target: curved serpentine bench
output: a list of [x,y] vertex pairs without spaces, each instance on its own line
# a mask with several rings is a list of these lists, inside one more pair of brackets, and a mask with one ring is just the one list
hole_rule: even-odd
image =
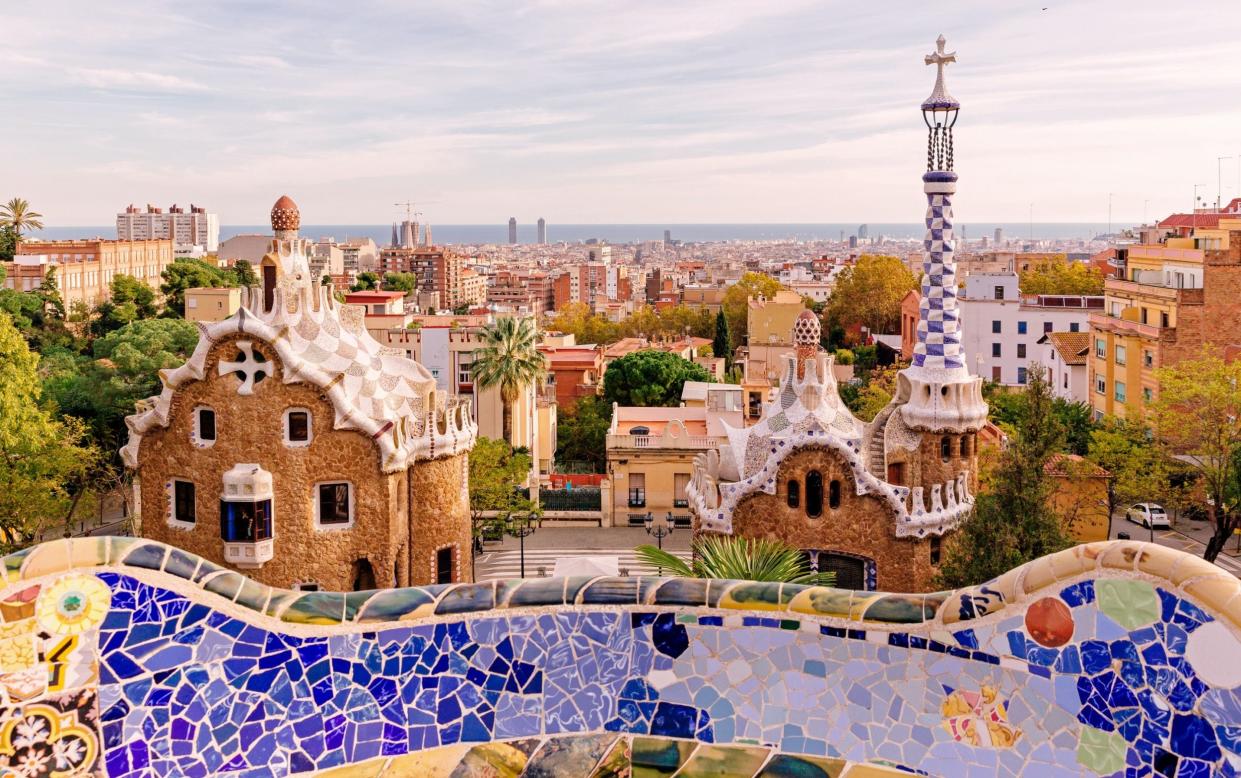
[[1172,549],[1129,541],[1086,544],[1031,562],[981,587],[922,595],[859,592],[785,584],[664,578],[567,578],[447,585],[343,594],[274,590],[172,547],[132,538],[82,538],[46,544],[5,557],[0,572],[0,764],[19,774],[193,775],[485,776],[862,776],[907,773],[938,775],[1234,775],[1241,762],[1241,582],[1218,567]]

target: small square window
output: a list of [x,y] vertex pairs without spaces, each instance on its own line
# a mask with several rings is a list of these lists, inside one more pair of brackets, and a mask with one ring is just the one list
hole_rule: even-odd
[[1001,345],[1000,343],[992,343],[992,357],[1002,357]]
[[196,522],[196,503],[195,486],[193,482],[184,480],[173,480],[172,491],[172,519],[177,522],[192,524]]
[[319,525],[330,526],[348,525],[352,520],[351,485],[344,482],[318,484],[317,489],[317,517]]
[[1021,343],[1017,345],[1017,358],[1026,358],[1026,343]]
[[1017,372],[1017,376],[1018,384],[1024,385],[1027,384],[1027,368],[1023,367],[1018,367]]
[[1051,333],[1053,330],[1053,323],[1049,321],[1043,323],[1043,333]]
[[1002,325],[1001,321],[997,320],[992,320],[992,333],[998,334],[1002,332]]
[[290,409],[285,412],[285,442],[291,445],[308,445],[312,438],[311,421],[311,413],[305,409]]
[[1027,334],[1027,321],[1018,321],[1018,334],[1023,334],[1021,335]]
[[1070,327],[1069,331],[1074,333],[1079,332],[1079,323],[1075,322],[1071,322],[1069,326]]

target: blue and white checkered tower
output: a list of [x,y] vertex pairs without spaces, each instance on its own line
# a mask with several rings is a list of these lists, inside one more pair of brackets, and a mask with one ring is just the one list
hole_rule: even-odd
[[970,374],[963,350],[953,227],[952,198],[956,190],[957,175],[954,171],[953,130],[961,104],[949,94],[945,82],[945,66],[956,61],[955,52],[946,52],[943,35],[936,40],[936,51],[925,57],[925,64],[937,66],[937,77],[932,93],[920,106],[928,130],[927,169],[923,177],[927,201],[925,249],[917,339],[911,365],[899,374],[896,398],[907,426],[928,432],[977,430],[986,420],[987,407],[981,396],[981,380]]
[[955,52],[945,53],[945,38],[941,35],[937,40],[937,51],[925,57],[926,64],[936,64],[938,71],[933,93],[920,105],[928,130],[927,171],[922,178],[928,203],[920,312],[913,366],[949,370],[966,368],[961,342],[960,315],[957,299],[957,285],[951,200],[955,193],[957,177],[953,169],[953,148],[952,131],[961,105],[947,92],[944,76],[945,65],[956,61]]

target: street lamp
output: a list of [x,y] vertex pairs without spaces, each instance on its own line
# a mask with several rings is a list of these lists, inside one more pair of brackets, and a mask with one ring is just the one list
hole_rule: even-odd
[[[664,538],[669,536],[673,533],[674,529],[671,512],[668,512],[667,519],[660,519],[657,523],[652,512],[648,511],[644,520],[644,526],[646,533],[656,538],[658,548],[662,551],[662,542]],[[662,567],[657,567],[657,575],[662,575]]]
[[520,517],[510,517],[511,526],[507,530],[510,535],[519,538],[520,556],[520,577],[524,579],[525,575],[524,541],[526,537],[532,534],[536,531],[537,527],[532,526],[533,514],[527,513]]

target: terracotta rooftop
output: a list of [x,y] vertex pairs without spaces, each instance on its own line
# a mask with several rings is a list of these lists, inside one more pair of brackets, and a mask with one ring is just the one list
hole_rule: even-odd
[[1086,365],[1090,343],[1090,335],[1086,332],[1050,332],[1045,336],[1059,353],[1065,363],[1073,366]]

